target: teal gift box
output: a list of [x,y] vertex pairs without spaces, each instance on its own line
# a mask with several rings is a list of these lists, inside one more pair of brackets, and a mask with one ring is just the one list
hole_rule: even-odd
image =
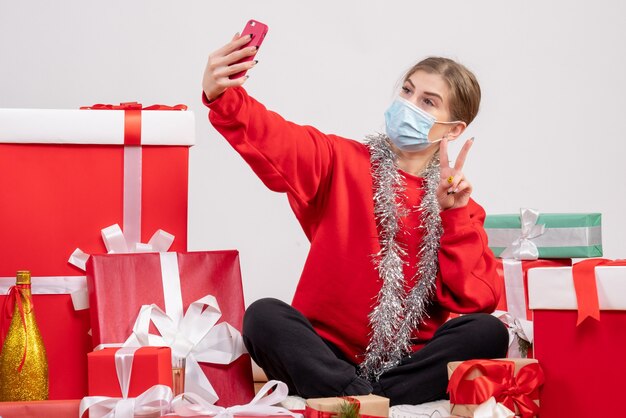
[[601,213],[586,213],[576,214],[566,213],[542,214],[530,209],[522,209],[519,215],[510,214],[504,215],[487,215],[484,226],[488,236],[489,246],[497,257],[523,259],[552,258],[585,258],[602,256],[601,221]]

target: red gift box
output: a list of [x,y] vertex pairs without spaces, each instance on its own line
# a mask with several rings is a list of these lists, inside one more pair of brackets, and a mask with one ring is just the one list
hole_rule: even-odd
[[[622,395],[622,382],[626,372],[626,363],[623,359],[626,336],[622,331],[626,328],[626,267],[595,267],[595,276],[591,267],[591,291],[582,286],[581,293],[577,295],[573,270],[584,263],[595,263],[597,260],[587,260],[570,267],[529,270],[529,287],[530,305],[533,310],[535,334],[535,357],[540,361],[545,372],[546,382],[541,393],[541,418],[578,418],[615,416],[615,404],[606,400],[620,400]],[[578,309],[595,300],[600,311],[599,320],[589,318],[577,326]]]
[[[129,398],[136,397],[155,385],[160,384],[172,387],[172,374],[171,351],[169,347],[141,347],[134,353],[132,363],[128,393]],[[118,348],[106,348],[88,354],[88,368],[89,396],[123,397],[118,378],[115,358]]]
[[39,418],[43,417],[48,418],[74,418],[78,416],[79,412],[79,406],[80,400],[50,400],[48,401],[10,402],[0,402],[0,416],[4,418]]
[[451,413],[456,416],[473,416],[476,409],[491,397],[523,418],[529,418],[537,416],[539,411],[539,390],[544,381],[544,374],[536,359],[497,359],[495,360],[473,360],[452,362],[448,363],[448,371],[449,381],[448,390],[450,397]]
[[[140,149],[141,164],[135,167],[141,175],[140,197],[134,196],[141,203],[140,225],[135,225],[136,232],[140,227],[141,242],[146,242],[154,231],[161,228],[176,236],[172,250],[186,250],[187,232],[187,194],[188,146],[194,142],[194,122],[192,112],[139,111],[135,105],[133,111],[0,109],[0,202],[0,230],[4,234],[0,243],[0,277],[14,277],[16,270],[27,269],[35,276],[75,276],[85,274],[66,262],[77,246],[90,253],[101,253],[106,251],[100,235],[101,228],[117,223],[124,225],[124,171],[126,150],[125,143],[137,143],[138,137],[145,146]],[[73,311],[70,296],[63,294],[34,296],[39,324],[47,350],[50,369],[50,399],[74,399],[83,397],[87,391],[87,353],[91,347],[89,334],[89,311]],[[126,113],[132,114],[133,123],[127,123]]]
[[573,260],[569,259],[549,259],[527,260],[497,259],[496,271],[505,291],[502,295],[497,307],[497,310],[509,312],[514,317],[523,319],[532,320],[532,313],[529,307],[528,300],[528,270],[534,268],[571,266]]
[[[87,277],[92,315],[91,319],[94,344],[124,342],[131,335],[135,321],[142,305],[154,304],[167,312],[164,294],[164,275],[161,268],[162,258],[167,254],[161,253],[117,254],[92,256],[87,264]],[[177,263],[180,280],[179,288],[184,308],[207,295],[215,296],[222,313],[220,320],[241,331],[244,307],[238,251],[209,251],[172,254]],[[248,355],[243,355],[230,364],[224,365],[200,362],[200,366],[219,397],[217,404],[225,406],[245,403],[254,396],[251,363]]]

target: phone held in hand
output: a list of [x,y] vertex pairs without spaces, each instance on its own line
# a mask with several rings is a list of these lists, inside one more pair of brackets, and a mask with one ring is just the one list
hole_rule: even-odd
[[[257,52],[265,37],[268,31],[268,26],[258,21],[250,19],[247,23],[242,32],[242,37],[252,34],[252,39],[245,45],[242,48],[253,46],[257,46]],[[246,73],[246,71],[241,71],[241,72],[234,74],[229,77],[231,79],[235,79],[244,76]],[[253,60],[256,54],[247,57],[245,57],[234,64],[241,63]]]

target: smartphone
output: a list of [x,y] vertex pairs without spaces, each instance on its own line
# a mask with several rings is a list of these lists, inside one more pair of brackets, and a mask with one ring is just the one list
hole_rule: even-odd
[[[254,20],[249,20],[244,28],[242,32],[242,36],[253,35],[252,39],[246,44],[242,48],[253,46],[257,46],[257,52],[265,37],[268,31],[268,26],[258,21]],[[232,75],[228,78],[233,79],[241,77],[245,75],[247,71],[243,71]],[[255,55],[249,56],[242,59],[235,63],[241,63],[253,60],[256,54]]]

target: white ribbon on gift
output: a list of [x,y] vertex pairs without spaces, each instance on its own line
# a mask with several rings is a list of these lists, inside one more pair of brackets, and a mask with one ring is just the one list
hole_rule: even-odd
[[[87,285],[85,276],[35,276],[31,278],[31,293],[35,295],[64,294],[70,294],[75,311],[89,308]],[[10,287],[15,286],[15,277],[0,277],[0,295],[7,293]]]
[[524,357],[520,351],[518,344],[514,344],[516,338],[524,340],[531,344],[532,344],[534,337],[533,325],[532,321],[525,320],[518,317],[515,317],[508,312],[502,311],[495,311],[492,315],[500,319],[507,327],[509,335],[509,348],[507,357],[512,358],[520,358]]
[[156,385],[135,398],[129,398],[128,394],[134,356],[136,351],[140,347],[124,347],[116,351],[115,356],[116,371],[120,388],[122,394],[122,398],[115,398],[103,396],[96,396],[86,397],[81,400],[80,406],[79,417],[81,417],[88,409],[90,418],[132,418],[137,414],[146,414],[159,412],[163,414],[169,411],[173,395],[171,390],[168,386],[162,385]]
[[[161,229],[157,230],[153,235],[147,244],[138,242],[133,243],[126,236],[118,224],[114,224],[101,230],[102,238],[109,254],[122,253],[167,252],[171,246],[175,237],[171,234]],[[73,265],[84,271],[86,267],[86,263],[90,255],[77,248],[69,258],[68,262]]]
[[502,404],[501,403],[497,403],[494,397],[490,397],[489,399],[481,404],[475,409],[473,414],[473,418],[515,418],[515,413]]
[[[207,295],[190,304],[183,316],[183,309],[177,258],[176,253],[160,253],[163,287],[166,312],[154,304],[142,306],[133,328],[133,334],[125,341],[124,346],[170,346],[173,358],[186,358],[185,377],[185,390],[196,393],[212,403],[220,399],[200,367],[199,362],[222,364],[228,364],[246,352],[240,332],[227,323],[216,324],[222,315],[215,297]],[[160,335],[149,333],[150,323],[154,324]]]
[[[264,385],[250,403],[243,405],[238,405],[226,408],[214,405],[200,396],[194,393],[184,393],[175,397],[172,403],[172,410],[174,414],[185,417],[190,416],[208,416],[220,418],[232,418],[236,415],[257,416],[287,415],[298,418],[303,416],[298,413],[294,413],[285,408],[281,407],[275,405],[286,400],[288,393],[288,389],[286,384],[280,381],[275,380],[271,380]],[[274,385],[275,389],[271,394],[267,394]]]
[[504,284],[507,303],[507,310],[515,317],[524,319],[527,317],[526,300],[526,293],[524,283],[524,274],[521,260],[502,259],[503,266]]
[[527,208],[522,208],[520,212],[521,230],[519,238],[515,240],[501,253],[500,257],[505,259],[528,260],[537,260],[539,255],[537,246],[532,240],[544,234],[545,230],[545,225],[537,225],[539,212],[535,210]]

